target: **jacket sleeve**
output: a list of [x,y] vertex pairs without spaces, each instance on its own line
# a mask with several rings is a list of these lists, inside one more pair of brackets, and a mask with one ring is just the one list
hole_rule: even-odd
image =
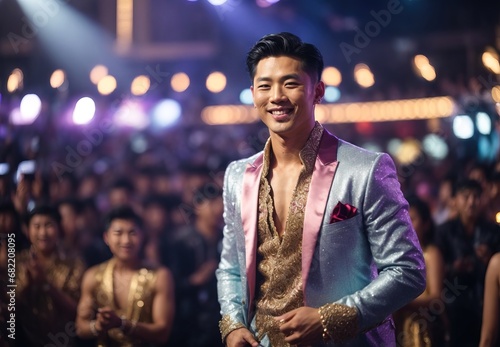
[[218,292],[218,297],[221,308],[221,314],[222,318],[219,324],[221,334],[223,340],[232,331],[238,328],[246,327],[246,311],[243,297],[241,271],[242,267],[240,263],[240,259],[244,259],[244,255],[239,256],[237,242],[237,228],[235,225],[239,211],[235,206],[235,194],[238,194],[234,186],[235,176],[238,173],[234,170],[235,164],[233,161],[228,167],[225,174],[223,191],[224,209],[224,216],[223,243],[220,262],[216,272]]
[[424,291],[426,284],[426,278],[425,265],[421,248],[417,237],[410,220],[408,210],[408,204],[402,193],[393,160],[386,154],[381,154],[376,156],[367,177],[363,201],[363,223],[373,260],[372,266],[376,269],[373,280],[364,288],[350,295],[341,298],[338,302],[356,308],[358,312],[358,327],[359,331],[365,331],[378,325],[387,317],[397,310],[411,301]]

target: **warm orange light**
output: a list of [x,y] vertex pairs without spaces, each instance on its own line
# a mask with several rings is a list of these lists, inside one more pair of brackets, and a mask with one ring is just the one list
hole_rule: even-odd
[[179,92],[183,92],[189,88],[190,84],[190,79],[189,77],[186,73],[180,72],[173,75],[171,81],[171,86],[174,91]]
[[326,67],[323,71],[322,75],[322,79],[326,85],[333,86],[339,86],[342,81],[342,76],[340,72],[337,68],[333,67],[329,66],[331,67]]
[[224,90],[227,82],[226,77],[223,73],[219,72],[212,72],[207,78],[206,82],[206,86],[209,91],[213,93],[218,93]]
[[[358,103],[330,104],[321,104],[316,106],[315,115],[317,120],[323,123],[340,123],[373,122],[425,119],[435,119],[448,117],[454,114],[455,105],[451,97],[435,97],[429,98],[385,101]],[[206,107],[202,112],[202,118],[205,123],[210,124],[233,124],[257,122],[259,119],[258,114],[252,106],[244,105],[231,106],[231,112],[242,115],[235,123],[230,123],[229,117],[221,118],[220,113],[226,114],[228,105]]]

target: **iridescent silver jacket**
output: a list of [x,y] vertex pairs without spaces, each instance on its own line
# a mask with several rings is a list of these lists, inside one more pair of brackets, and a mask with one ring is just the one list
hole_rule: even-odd
[[[367,151],[337,138],[324,129],[311,181],[305,211],[302,242],[302,278],[305,306],[318,307],[330,303],[338,303],[356,308],[358,333],[351,339],[341,344],[330,343],[336,346],[396,346],[392,313],[417,297],[425,288],[425,267],[421,248],[409,217],[407,201],[403,197],[394,164],[389,155]],[[227,168],[224,181],[224,217],[225,223],[222,256],[217,272],[219,300],[224,323],[228,327],[244,326],[251,330],[255,328],[253,323],[256,286],[257,213],[259,184],[263,156],[262,152],[251,157],[233,162]],[[338,202],[356,207],[357,213],[354,217],[330,224],[332,212]],[[260,345],[269,346],[264,338]]]

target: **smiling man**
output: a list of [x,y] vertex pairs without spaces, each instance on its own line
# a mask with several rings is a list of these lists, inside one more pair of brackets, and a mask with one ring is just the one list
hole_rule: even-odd
[[231,163],[226,170],[224,185],[224,213],[225,223],[222,256],[217,272],[219,299],[222,317],[219,327],[226,346],[317,346],[329,343],[340,343],[344,346],[395,346],[392,313],[418,296],[425,287],[425,268],[421,250],[408,214],[408,205],[401,192],[393,161],[387,154],[369,152],[339,139],[326,131],[315,119],[313,111],[324,95],[325,87],[321,79],[324,60],[316,47],[289,33],[265,35],[256,43],[247,56],[247,65],[251,79],[254,104],[263,123],[268,127],[270,136],[263,151],[254,156]]
[[30,248],[22,251],[16,257],[16,302],[15,311],[19,327],[16,332],[16,345],[38,347],[54,345],[54,341],[64,341],[66,346],[75,346],[74,335],[66,329],[73,324],[75,318],[77,305],[80,294],[80,287],[83,273],[85,268],[83,262],[79,258],[63,254],[58,247],[62,240],[62,233],[60,225],[60,216],[56,208],[50,205],[40,204],[29,211],[27,218],[27,226]]
[[106,262],[91,268],[85,273],[82,286],[82,295],[78,306],[77,323],[77,334],[83,338],[96,338],[99,346],[107,347],[116,346],[145,346],[149,343],[166,343],[172,327],[175,307],[173,279],[169,270],[162,267],[154,269],[144,265],[141,255],[144,243],[144,236],[141,228],[142,222],[130,207],[118,207],[110,211],[106,219],[106,230],[103,238],[113,254],[113,258]]

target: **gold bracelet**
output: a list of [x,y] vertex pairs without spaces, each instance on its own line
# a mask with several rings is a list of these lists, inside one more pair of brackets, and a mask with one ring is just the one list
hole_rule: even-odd
[[97,337],[99,336],[99,333],[96,328],[96,320],[92,320],[89,322],[89,326],[92,334]]
[[343,304],[335,303],[324,305],[317,310],[321,318],[321,322],[323,329],[323,338],[325,342],[332,340],[336,343],[341,343],[357,335],[358,331],[358,327],[357,309]]
[[323,310],[326,307],[324,306],[323,306],[318,309],[318,312],[320,316],[322,327],[323,328],[322,335],[323,340],[325,343],[331,340],[332,339],[328,332],[328,329],[325,317]]

